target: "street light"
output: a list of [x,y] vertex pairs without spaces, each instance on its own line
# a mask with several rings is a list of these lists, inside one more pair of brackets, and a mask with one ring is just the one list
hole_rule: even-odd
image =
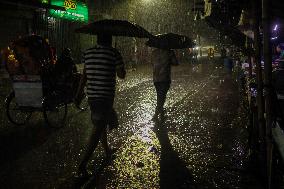
[[142,0],[143,3],[149,3],[153,0]]

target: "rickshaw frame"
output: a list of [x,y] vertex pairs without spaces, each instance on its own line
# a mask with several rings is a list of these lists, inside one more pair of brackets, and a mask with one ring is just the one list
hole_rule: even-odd
[[[13,86],[13,90],[10,93],[5,99],[6,111],[7,116],[10,122],[16,125],[23,125],[27,123],[31,117],[33,112],[42,112],[43,114],[44,119],[48,126],[56,128],[60,128],[60,127],[64,126],[65,121],[66,121],[68,109],[68,104],[74,103],[73,102],[73,96],[71,95],[66,98],[66,94],[64,97],[64,91],[56,90],[52,90],[52,91],[42,95],[41,107],[35,107],[31,105],[28,105],[22,106],[17,103],[17,101],[15,93],[16,90]],[[61,109],[63,112],[62,116],[58,115],[62,117],[59,117],[58,122],[54,123],[52,122],[54,121],[52,117],[50,119],[50,114],[53,113],[58,113]],[[13,103],[15,103],[16,107],[16,111],[21,114],[20,117],[24,118],[23,121],[19,121],[14,117],[16,117],[16,113],[14,114],[9,111],[13,110]],[[88,105],[83,103],[82,102],[80,107],[76,106],[79,110],[83,111],[87,109]],[[86,99],[86,96],[84,92],[82,99]]]

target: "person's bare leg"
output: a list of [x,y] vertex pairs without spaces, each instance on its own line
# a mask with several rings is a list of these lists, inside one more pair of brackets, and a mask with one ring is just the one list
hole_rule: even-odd
[[86,167],[89,160],[92,155],[92,154],[95,150],[100,140],[105,128],[102,122],[97,122],[97,123],[93,129],[92,134],[90,137],[87,147],[87,149],[84,156],[82,161],[81,162],[79,166],[79,173],[86,174],[87,174]]
[[102,133],[101,138],[102,145],[105,152],[107,158],[110,154],[111,150],[108,144],[107,139],[107,135],[106,128],[105,128]]

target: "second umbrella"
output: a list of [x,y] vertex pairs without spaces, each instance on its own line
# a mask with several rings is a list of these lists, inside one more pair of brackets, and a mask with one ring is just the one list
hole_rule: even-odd
[[146,43],[147,46],[153,47],[165,49],[176,49],[191,48],[195,46],[194,42],[189,38],[186,36],[176,34],[172,33],[168,33],[166,34],[160,34],[150,38]]

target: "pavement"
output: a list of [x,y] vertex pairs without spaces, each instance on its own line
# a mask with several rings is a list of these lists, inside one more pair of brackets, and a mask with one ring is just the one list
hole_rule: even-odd
[[68,117],[66,125],[62,128],[56,129],[49,128],[44,122],[42,112],[34,112],[28,124],[21,126],[12,125],[7,119],[5,112],[4,100],[10,89],[10,85],[7,81],[2,87],[0,98],[1,113],[0,140],[0,185],[2,189],[35,188],[47,189],[88,188],[169,188],[256,188],[261,189],[263,185],[257,178],[251,167],[247,142],[248,134],[247,135],[248,118],[240,95],[238,86],[233,75],[226,74],[223,69],[217,62],[212,61],[201,64],[183,64],[172,69],[172,83],[165,106],[165,116],[157,119],[153,119],[156,101],[155,91],[152,81],[152,71],[150,65],[138,66],[135,70],[128,73],[126,80],[119,80],[115,102],[115,109],[117,110],[120,124],[119,129],[109,132],[109,141],[111,146],[117,149],[111,161],[105,161],[103,151],[101,146],[95,151],[87,169],[94,175],[85,182],[78,183],[74,176],[92,129],[89,111],[81,112],[72,105],[68,105]]

